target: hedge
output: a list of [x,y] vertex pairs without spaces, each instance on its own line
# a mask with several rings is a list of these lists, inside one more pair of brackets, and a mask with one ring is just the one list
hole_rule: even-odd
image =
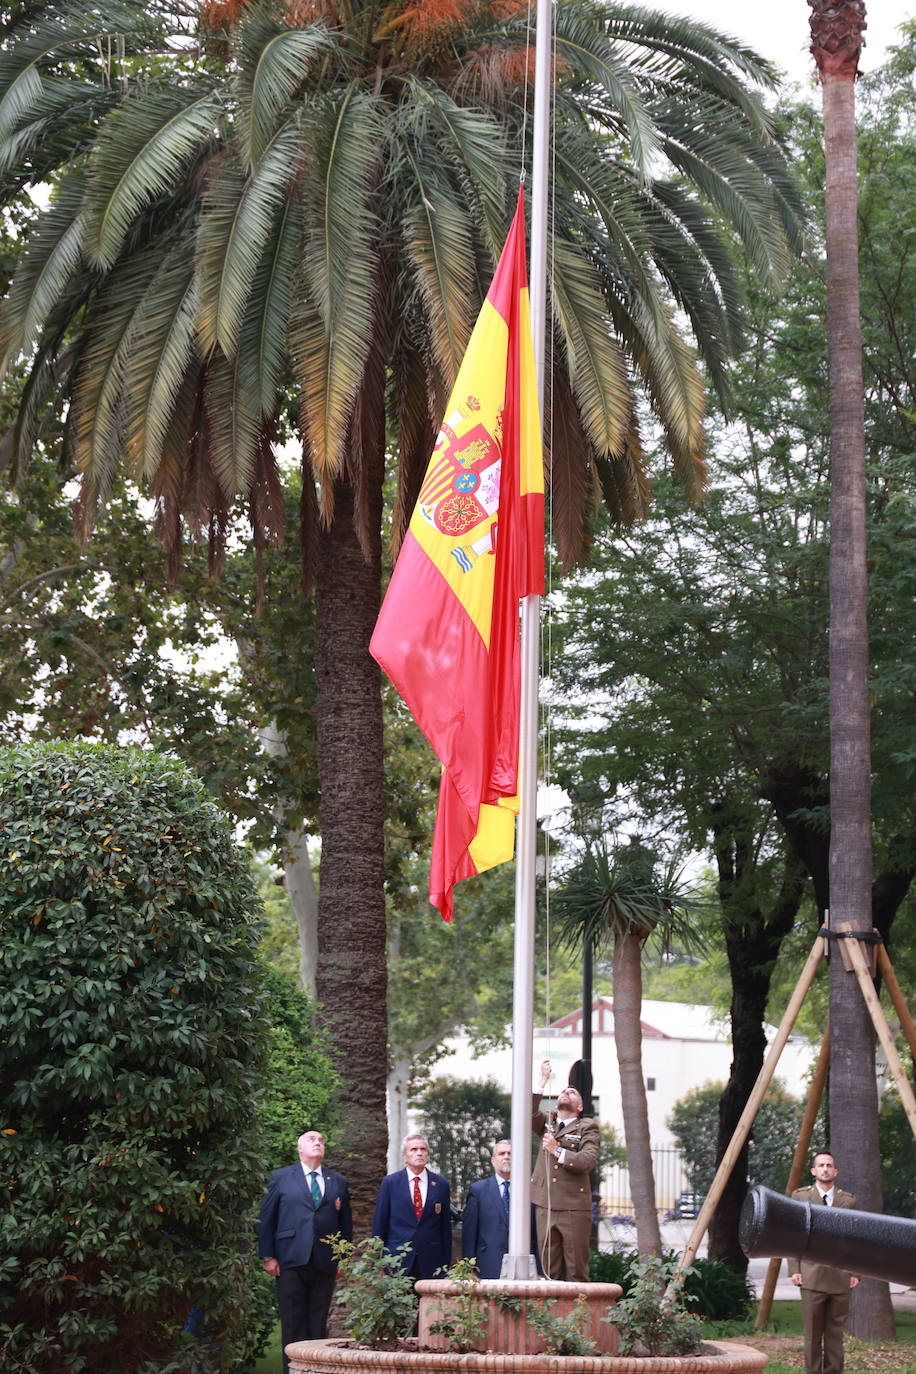
[[5,1370],[175,1374],[245,1367],[258,1342],[253,1310],[263,1306],[252,1224],[265,1173],[256,1120],[267,1046],[262,975],[256,960],[257,903],[244,859],[202,785],[181,766],[142,750],[55,743],[0,751],[0,1099],[4,1116],[0,1138],[0,1363]]

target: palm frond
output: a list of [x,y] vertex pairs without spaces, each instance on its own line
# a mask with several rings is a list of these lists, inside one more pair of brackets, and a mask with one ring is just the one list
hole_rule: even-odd
[[552,297],[557,321],[566,353],[568,373],[580,416],[590,443],[601,454],[616,455],[622,451],[630,406],[626,370],[612,328],[596,271],[575,244],[558,237],[555,242],[550,271]]
[[652,117],[646,106],[645,95],[634,78],[631,55],[618,43],[608,42],[609,34],[597,16],[600,12],[575,5],[557,7],[555,30],[556,55],[579,78],[601,87],[627,137],[636,175],[640,178],[648,177],[652,156],[657,146],[657,136]]
[[238,98],[239,145],[245,170],[249,172],[257,169],[280,124],[288,118],[290,102],[304,82],[318,59],[338,50],[339,37],[325,25],[313,24],[306,28],[291,28],[281,23],[267,10],[257,7],[247,13],[238,33],[236,50],[238,65],[235,87]]
[[403,216],[402,231],[405,257],[413,268],[429,322],[429,334],[436,365],[450,390],[458,373],[479,308],[475,287],[473,244],[465,212],[449,197],[447,187],[424,185],[422,168],[416,165],[419,199]]
[[569,947],[579,946],[587,939],[596,951],[613,944],[621,938],[632,935],[645,939],[657,930],[667,938],[674,936],[692,948],[701,948],[702,942],[690,919],[695,906],[675,860],[670,860],[660,871],[657,856],[638,842],[610,850],[606,844],[601,843],[589,848],[554,897],[559,939]]
[[550,462],[549,481],[551,496],[550,506],[559,557],[563,567],[567,570],[583,559],[590,545],[587,522],[590,488],[588,447],[565,369],[554,367],[548,432],[550,437]]
[[72,63],[77,69],[103,33],[137,31],[138,9],[114,1],[106,4],[105,20],[90,6],[71,5],[63,14],[40,9],[27,14],[15,27],[12,39],[0,54],[0,143],[36,111],[43,97],[47,75],[53,73],[53,65]]
[[486,230],[495,263],[501,251],[505,235],[507,206],[505,169],[506,139],[504,126],[483,112],[461,106],[435,83],[412,80],[407,84],[407,96],[397,112],[398,135],[406,135],[415,148],[425,147],[428,156],[433,151],[448,164],[461,185],[469,216],[478,229]]
[[106,279],[105,289],[96,303],[75,377],[72,406],[76,465],[90,480],[93,505],[106,496],[120,456],[124,419],[124,381],[136,314],[159,265],[160,255],[157,245],[153,245],[144,251],[129,255]]
[[91,262],[109,268],[117,257],[129,227],[142,208],[180,182],[193,164],[219,141],[222,121],[222,101],[217,91],[179,88],[171,90],[147,91],[127,99],[105,119],[91,157],[85,209],[86,249]]
[[351,420],[353,403],[370,346],[378,270],[378,226],[372,207],[382,129],[374,102],[352,86],[310,106],[307,132],[313,147],[314,166],[304,184],[305,238],[302,271],[302,306],[291,332],[291,350],[300,390],[300,408],[313,462],[327,498],[330,480],[338,472]]
[[193,243],[186,238],[164,258],[139,303],[132,322],[124,374],[124,391],[126,400],[124,450],[137,475],[148,479],[159,466],[172,422],[176,399],[180,395],[195,349],[197,287],[194,275]]
[[432,353],[420,311],[411,311],[406,301],[402,309],[394,313],[398,323],[391,351],[391,411],[398,451],[397,487],[392,515],[389,551],[393,562],[396,557],[414,509],[435,441],[438,416],[434,417],[428,364]]
[[220,489],[227,501],[249,488],[254,468],[260,425],[260,412],[257,377],[248,357],[241,350],[230,360],[220,351],[216,351],[207,362],[205,398],[208,429],[207,458],[218,480]]
[[41,94],[28,113],[0,138],[0,174],[4,179],[3,199],[6,203],[17,194],[19,180],[38,184],[67,161],[75,161],[90,145],[96,134],[96,121],[116,102],[113,93],[88,83],[60,78],[44,77]]
[[77,270],[81,260],[83,227],[81,215],[85,186],[84,177],[75,173],[63,180],[48,210],[43,213],[30,237],[25,255],[20,262],[0,311],[0,377],[5,372],[11,361],[30,348],[38,337],[52,308],[59,299],[67,283]]
[[233,157],[224,157],[216,168],[204,201],[199,237],[200,303],[200,330],[202,347],[207,355],[219,347],[228,358],[234,355],[251,290],[264,254],[276,236],[278,220],[284,216],[286,203],[303,156],[302,138],[294,118],[277,133],[254,173],[246,178]]

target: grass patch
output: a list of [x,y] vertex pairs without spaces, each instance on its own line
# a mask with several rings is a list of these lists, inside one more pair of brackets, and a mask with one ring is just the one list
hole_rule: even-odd
[[[845,1343],[845,1374],[916,1374],[916,1312],[895,1310],[896,1337],[893,1342],[869,1344],[847,1336]],[[801,1303],[796,1301],[774,1302],[770,1323],[763,1332],[733,1333],[745,1343],[768,1354],[765,1374],[796,1374],[804,1368],[803,1356]]]
[[247,1374],[278,1374],[282,1366],[282,1353],[279,1321],[272,1334],[267,1351],[258,1361],[251,1366]]

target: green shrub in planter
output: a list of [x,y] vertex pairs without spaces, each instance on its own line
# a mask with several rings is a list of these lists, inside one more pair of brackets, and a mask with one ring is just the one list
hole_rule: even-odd
[[255,1116],[267,1048],[261,977],[254,953],[257,938],[255,897],[244,860],[203,787],[184,768],[147,752],[55,743],[0,751],[0,1170],[0,1365],[6,1370],[77,1374],[175,1374],[243,1368],[253,1349],[251,1310],[262,1303],[253,1225],[264,1176]]

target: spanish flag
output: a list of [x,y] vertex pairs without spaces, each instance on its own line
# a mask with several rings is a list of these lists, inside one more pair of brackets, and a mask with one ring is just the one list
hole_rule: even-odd
[[519,600],[544,589],[544,515],[543,470],[526,273],[523,195],[520,190],[517,210],[488,295],[471,337],[369,648],[397,689],[438,756],[442,769],[430,878],[430,900],[450,921],[454,883],[512,858],[518,801],[520,684]]

